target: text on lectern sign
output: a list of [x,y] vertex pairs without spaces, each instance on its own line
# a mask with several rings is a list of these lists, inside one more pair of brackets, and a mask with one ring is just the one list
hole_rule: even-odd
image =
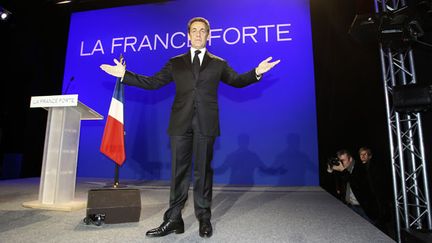
[[58,107],[77,106],[78,104],[78,94],[74,94],[70,95],[62,95],[42,96],[35,96],[31,97],[30,107],[32,108],[49,107]]

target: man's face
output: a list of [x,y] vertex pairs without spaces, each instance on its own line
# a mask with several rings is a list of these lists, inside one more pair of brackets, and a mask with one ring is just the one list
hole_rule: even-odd
[[189,33],[188,35],[191,42],[191,46],[194,48],[199,49],[204,48],[209,37],[209,33],[207,31],[206,26],[203,22],[197,21],[191,24]]
[[343,154],[338,157],[339,159],[343,164],[345,168],[349,166],[350,165],[352,161],[352,157],[347,154]]
[[360,151],[359,156],[360,156],[360,160],[364,163],[366,163],[370,160],[372,156],[366,151],[362,151],[364,150]]

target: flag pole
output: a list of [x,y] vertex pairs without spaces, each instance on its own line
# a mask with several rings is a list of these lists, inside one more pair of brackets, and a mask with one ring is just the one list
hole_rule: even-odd
[[[121,186],[119,182],[119,170],[120,166],[116,163],[113,164],[115,164],[114,181],[113,187],[116,188],[123,187],[125,186]],[[124,64],[124,58],[122,54],[123,53],[120,53],[119,61],[123,66]],[[125,132],[123,135],[125,136]]]
[[119,166],[116,162],[115,164],[115,174],[113,187],[116,188],[120,187],[119,186]]

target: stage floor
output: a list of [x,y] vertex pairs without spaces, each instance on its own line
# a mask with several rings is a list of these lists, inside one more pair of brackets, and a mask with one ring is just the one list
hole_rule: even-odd
[[[205,242],[291,242],[295,243],[308,242],[394,242],[394,241],[319,187],[233,187],[215,186],[213,194],[212,219],[214,229],[213,236]],[[198,233],[198,223],[193,213],[192,190],[190,193],[188,202],[183,212],[185,227],[185,234],[173,234],[160,238],[148,238],[144,235],[147,230],[160,225],[169,198],[169,188],[164,183],[129,181],[123,182],[133,188],[140,188],[142,204],[140,223],[106,224],[101,226],[87,225],[82,222],[86,212],[85,208],[77,211],[67,212],[32,209],[22,207],[23,202],[37,200],[39,187],[39,178],[0,181],[0,242],[141,242],[149,241],[156,242],[203,242]],[[87,190],[104,186],[108,180],[81,178],[77,182],[76,199],[87,201]]]

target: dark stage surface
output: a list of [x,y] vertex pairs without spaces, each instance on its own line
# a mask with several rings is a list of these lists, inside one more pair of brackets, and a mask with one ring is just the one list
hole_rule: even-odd
[[[208,242],[372,242],[392,242],[394,241],[319,187],[230,187],[218,186],[214,188],[213,215],[212,220],[215,232]],[[20,205],[24,202],[36,200],[39,187],[39,178],[0,181],[0,236],[1,242],[143,242],[151,240],[153,242],[203,242],[198,233],[198,223],[193,213],[193,203],[189,200],[183,212],[185,224],[185,234],[173,234],[157,239],[150,239],[145,237],[145,232],[149,229],[160,225],[170,191],[163,183],[131,181],[126,183],[131,187],[140,189],[142,204],[140,223],[111,224],[98,227],[85,225],[82,220],[86,213],[85,209],[70,212],[48,211],[24,208]],[[97,179],[81,178],[77,184],[76,199],[86,200],[88,189],[102,187],[107,181]],[[191,190],[189,198],[193,198]]]

